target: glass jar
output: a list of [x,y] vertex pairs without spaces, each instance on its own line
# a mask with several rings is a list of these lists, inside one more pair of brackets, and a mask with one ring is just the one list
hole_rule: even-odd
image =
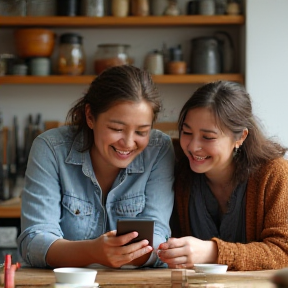
[[85,68],[85,53],[82,44],[82,38],[80,35],[73,33],[67,33],[60,36],[60,41],[58,61],[58,74],[63,75],[80,75],[84,74]]
[[56,15],[56,0],[27,0],[26,4],[27,16],[52,16]]
[[129,52],[130,45],[116,44],[99,44],[96,52],[94,62],[94,69],[96,74],[99,74],[109,67],[124,65],[130,65],[134,62],[133,61],[130,57],[128,52]]
[[26,16],[26,1],[24,0],[0,0],[0,16]]

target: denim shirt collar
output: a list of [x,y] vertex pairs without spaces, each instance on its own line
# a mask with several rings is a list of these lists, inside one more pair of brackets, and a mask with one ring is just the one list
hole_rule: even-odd
[[[82,150],[83,146],[83,132],[80,132],[75,138],[72,145],[67,157],[65,161],[68,164],[78,165],[82,165],[83,167],[83,173],[86,175],[91,177],[92,175],[91,176],[92,171],[89,169],[89,165],[91,161],[89,150],[83,151],[85,152],[79,152]],[[125,169],[128,174],[139,173],[139,174],[144,173],[145,169],[144,165],[143,152],[141,152],[127,167],[126,169]]]

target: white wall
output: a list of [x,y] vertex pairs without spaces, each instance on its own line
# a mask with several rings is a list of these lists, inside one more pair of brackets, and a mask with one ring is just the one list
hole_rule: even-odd
[[277,137],[283,145],[288,146],[288,109],[288,89],[287,85],[288,81],[288,38],[287,34],[288,28],[288,0],[247,0],[246,7],[247,11],[246,16],[246,87],[253,100],[255,114],[261,119],[268,135]]

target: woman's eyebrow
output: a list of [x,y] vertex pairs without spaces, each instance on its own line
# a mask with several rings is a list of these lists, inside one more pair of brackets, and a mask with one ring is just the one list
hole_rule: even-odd
[[[202,129],[199,130],[206,133],[212,133],[217,135],[218,134],[217,131],[213,130],[207,129],[202,128]],[[191,129],[191,128],[188,124],[184,122],[183,125],[184,126],[189,129]]]
[[[114,119],[110,120],[109,121],[109,122],[123,125],[128,125],[128,124],[122,121],[118,120],[112,120]],[[153,125],[149,124],[142,124],[144,125],[139,125],[138,128],[141,128],[150,127]]]

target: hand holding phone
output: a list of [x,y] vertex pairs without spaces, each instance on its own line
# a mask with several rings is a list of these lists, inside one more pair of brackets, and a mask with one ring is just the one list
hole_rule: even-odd
[[138,232],[138,236],[130,241],[128,244],[129,244],[140,241],[146,239],[149,241],[149,246],[153,246],[154,223],[154,220],[142,218],[132,218],[134,219],[128,218],[122,218],[117,220],[117,236],[123,235],[134,231]]

